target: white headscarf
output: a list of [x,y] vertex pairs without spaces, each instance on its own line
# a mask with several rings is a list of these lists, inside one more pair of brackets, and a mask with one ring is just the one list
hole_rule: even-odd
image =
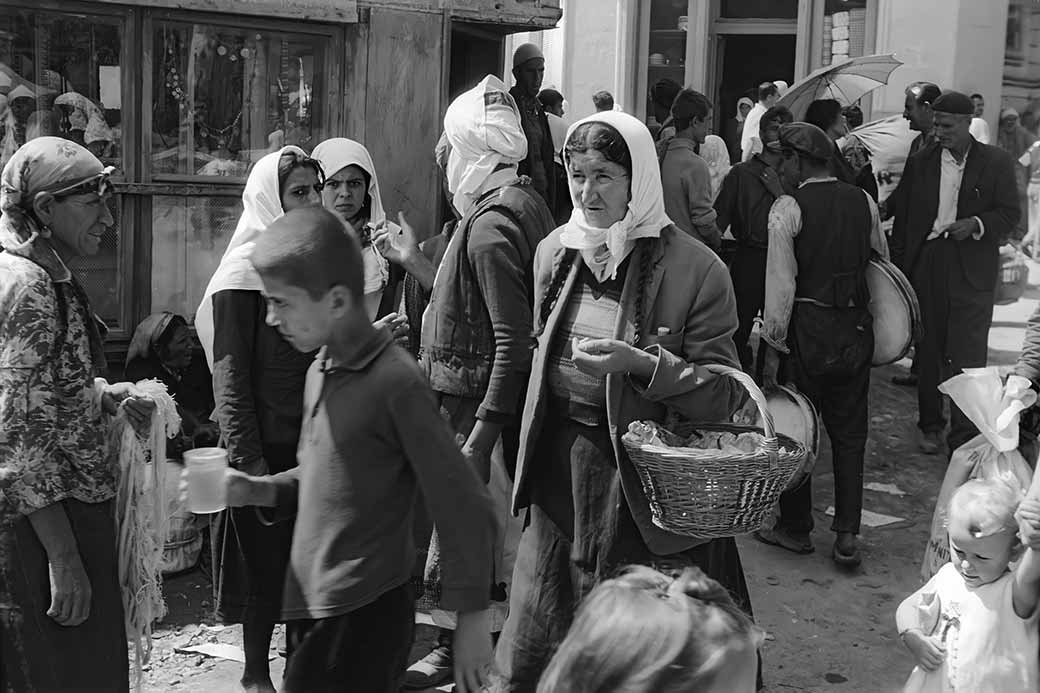
[[233,235],[217,269],[208,284],[195,317],[195,327],[211,371],[213,367],[213,349],[214,327],[211,297],[218,292],[226,290],[263,290],[263,283],[249,261],[256,238],[272,223],[283,214],[278,176],[278,161],[284,153],[293,152],[302,157],[307,156],[303,150],[295,146],[286,146],[276,152],[269,153],[258,160],[249,174],[242,197],[243,211]]
[[475,87],[456,98],[447,109],[444,120],[445,133],[451,146],[447,169],[448,186],[453,195],[454,206],[459,213],[465,215],[479,195],[485,182],[500,163],[517,164],[527,157],[528,143],[522,128],[519,110],[504,83],[492,75],[488,75]]
[[673,223],[665,211],[659,164],[653,140],[647,127],[638,119],[625,113],[603,112],[585,118],[572,125],[568,132],[568,140],[578,127],[587,123],[603,123],[617,130],[627,144],[632,161],[632,171],[630,179],[630,199],[626,216],[607,229],[590,227],[581,208],[580,194],[576,197],[572,191],[573,212],[561,235],[561,242],[565,247],[581,251],[584,260],[600,281],[616,276],[617,268],[634,247],[636,238],[659,237],[663,228]]
[[[371,231],[388,220],[380,196],[378,180],[374,164],[369,151],[359,142],[345,138],[332,138],[322,142],[315,147],[311,156],[319,162],[327,178],[334,176],[345,167],[354,165],[365,171],[369,177],[368,194],[371,199],[368,222],[368,226]],[[364,294],[373,294],[383,290],[389,278],[389,269],[387,261],[380,255],[374,243],[364,247],[362,252],[365,274]],[[396,224],[390,223],[392,233],[399,229]]]
[[700,148],[700,155],[708,165],[711,176],[712,194],[713,202],[718,193],[723,180],[731,168],[729,151],[723,139],[716,135],[708,135]]

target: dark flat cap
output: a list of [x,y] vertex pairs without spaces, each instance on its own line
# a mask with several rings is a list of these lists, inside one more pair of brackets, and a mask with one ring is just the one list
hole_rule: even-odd
[[948,90],[943,92],[932,104],[933,112],[940,113],[970,116],[974,114],[974,105],[970,98],[966,95],[956,91]]
[[815,125],[803,122],[795,122],[781,125],[779,131],[779,145],[783,148],[787,148],[819,160],[826,161],[834,154],[834,143],[824,131]]

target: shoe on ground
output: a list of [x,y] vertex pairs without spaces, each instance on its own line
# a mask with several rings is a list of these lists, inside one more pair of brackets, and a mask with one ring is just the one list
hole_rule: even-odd
[[916,387],[918,384],[918,376],[912,372],[905,375],[896,375],[891,378],[891,382],[897,386],[912,387]]
[[780,547],[797,554],[810,554],[815,550],[808,533],[793,532],[781,527],[774,528],[762,528],[754,533],[755,538],[764,543]]
[[856,539],[856,535],[846,532],[838,533],[833,549],[832,556],[835,563],[841,567],[852,568],[859,566],[862,561],[861,553]]
[[936,431],[929,431],[920,433],[919,442],[919,448],[921,452],[927,455],[938,455],[942,449],[942,441],[941,434]]
[[422,690],[442,686],[453,678],[453,658],[451,646],[443,643],[438,645],[422,659],[413,664],[406,670],[403,686],[405,690]]

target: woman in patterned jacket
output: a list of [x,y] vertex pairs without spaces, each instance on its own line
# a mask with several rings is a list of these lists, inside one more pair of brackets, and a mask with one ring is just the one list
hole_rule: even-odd
[[114,223],[109,208],[108,175],[112,172],[84,147],[61,138],[40,137],[20,147],[0,174],[0,539],[0,690],[128,691],[128,665],[122,603],[118,579],[113,502],[116,486],[115,472],[106,462],[102,412],[113,415],[122,402],[132,423],[139,427],[149,422],[154,403],[137,397],[130,383],[109,384],[99,377],[106,371],[102,342],[105,326],[95,317],[83,288],[65,264],[72,258],[96,254],[104,231]]

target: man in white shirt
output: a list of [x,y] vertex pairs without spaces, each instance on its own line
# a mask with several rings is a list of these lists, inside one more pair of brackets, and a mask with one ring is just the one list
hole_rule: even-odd
[[969,129],[970,134],[979,142],[983,144],[990,144],[990,137],[988,125],[984,118],[985,101],[983,96],[978,93],[973,93],[971,98],[974,108],[974,112]]
[[754,154],[762,151],[762,146],[759,134],[761,116],[779,100],[779,89],[775,83],[769,82],[763,82],[758,89],[758,102],[747,115],[744,124],[741,140],[742,161],[747,161]]
[[[938,385],[964,368],[987,366],[988,336],[992,318],[993,294],[999,270],[999,248],[1016,226],[1020,215],[1012,158],[1001,149],[975,141],[968,130],[975,108],[967,95],[947,90],[932,103],[937,147],[928,148],[908,159],[899,187],[905,188],[905,213],[896,216],[891,239],[892,259],[912,282],[920,302],[923,334],[917,345],[920,449],[932,455],[940,452],[946,421]],[[951,402],[950,429],[947,439],[949,453],[978,434],[964,414]]]

